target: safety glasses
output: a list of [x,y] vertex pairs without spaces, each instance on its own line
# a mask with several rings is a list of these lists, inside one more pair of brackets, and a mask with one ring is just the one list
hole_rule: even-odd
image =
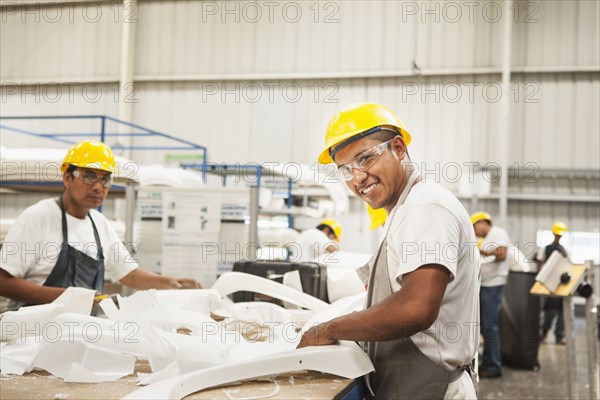
[[91,185],[95,184],[99,179],[102,186],[106,188],[110,187],[112,183],[112,174],[98,175],[92,171],[86,170],[81,171],[77,169],[73,171],[73,176],[79,178],[80,176],[85,184]]
[[394,139],[390,139],[360,153],[349,163],[338,167],[338,175],[346,181],[352,180],[354,176],[353,170],[364,172],[368,170],[374,165],[386,148],[392,141]]

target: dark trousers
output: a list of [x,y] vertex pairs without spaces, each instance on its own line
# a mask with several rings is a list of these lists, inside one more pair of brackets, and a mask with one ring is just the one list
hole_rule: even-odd
[[484,349],[482,362],[480,367],[481,371],[500,372],[502,364],[501,359],[499,318],[500,310],[504,289],[504,285],[499,286],[487,287],[481,287],[480,292],[480,312],[481,332],[484,338]]
[[563,313],[562,302],[557,304],[552,304],[553,306],[544,308],[543,316],[542,331],[543,336],[545,337],[551,329],[554,319],[556,319],[555,334],[555,339],[557,343],[561,341],[565,337],[564,318]]

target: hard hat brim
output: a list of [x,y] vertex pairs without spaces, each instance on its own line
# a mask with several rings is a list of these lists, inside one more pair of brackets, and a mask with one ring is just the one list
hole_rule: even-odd
[[[335,143],[323,150],[320,154],[318,158],[318,162],[322,164],[327,164],[334,163],[334,161],[330,154],[331,148],[340,144],[345,141],[349,139],[366,131],[362,130],[360,131],[350,132],[346,135]],[[412,140],[411,136],[409,132],[402,128],[398,127],[401,133],[401,137],[402,137],[406,146],[410,144]]]

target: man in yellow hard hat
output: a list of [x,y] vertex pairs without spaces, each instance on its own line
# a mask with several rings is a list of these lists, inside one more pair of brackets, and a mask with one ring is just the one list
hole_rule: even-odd
[[[556,344],[566,344],[562,299],[554,298],[546,298],[544,303],[542,329],[540,341],[544,343],[551,328],[554,320],[557,320],[554,331]],[[544,247],[540,248],[536,257],[538,272],[543,268],[543,264],[548,260],[553,252],[558,251],[563,257],[568,258],[567,250],[559,243],[561,239],[567,231],[567,227],[565,223],[557,220],[552,227],[552,232],[554,236],[553,242]]]
[[498,378],[502,376],[502,367],[500,343],[500,330],[499,325],[500,309],[505,286],[508,278],[510,263],[508,255],[508,248],[511,243],[511,239],[506,231],[492,223],[492,218],[487,212],[479,211],[471,215],[471,220],[475,234],[480,239],[479,250],[482,257],[481,270],[480,309],[481,333],[484,338],[484,349],[479,374],[481,378]]
[[[475,237],[467,212],[455,196],[434,182],[422,182],[408,158],[407,147],[411,142],[411,136],[395,113],[385,106],[374,103],[362,103],[349,106],[336,114],[330,121],[325,134],[325,148],[318,158],[321,163],[336,163],[339,175],[354,194],[375,210],[383,208],[388,214],[385,225],[387,233],[370,267],[366,308],[362,311],[346,315],[309,329],[302,337],[299,347],[334,344],[339,340],[362,341],[376,369],[368,379],[376,399],[453,398],[475,398],[473,363],[477,352],[478,334],[473,332],[478,325],[479,261]],[[458,329],[452,340],[440,334],[450,326]]]
[[24,304],[40,304],[52,302],[69,286],[90,288],[102,293],[105,277],[136,289],[148,289],[199,288],[200,284],[193,279],[162,276],[138,267],[104,215],[96,210],[107,197],[116,167],[113,151],[106,144],[90,140],[77,143],[68,152],[61,165],[62,179],[65,189],[61,196],[40,201],[22,212],[8,233],[0,252],[0,295],[9,298],[8,309],[15,309]]
[[324,254],[329,253],[333,253],[339,250],[339,243],[341,236],[342,228],[338,221],[334,219],[324,219],[316,228],[306,229],[299,235],[297,241],[300,253],[294,258],[300,261],[312,261]]

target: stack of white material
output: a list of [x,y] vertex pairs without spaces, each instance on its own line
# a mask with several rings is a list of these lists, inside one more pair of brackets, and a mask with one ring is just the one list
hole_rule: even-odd
[[[60,182],[62,178],[60,167],[68,149],[29,148],[29,149],[0,147],[0,181],[12,181],[38,183],[45,183]],[[117,168],[115,172],[114,179],[115,183],[120,184],[134,184],[138,182],[138,167],[136,163],[132,161],[119,156],[115,156]]]
[[205,186],[200,173],[179,168],[165,167],[157,165],[142,166],[139,166],[139,182],[142,187],[156,187],[191,188],[199,188]]
[[[316,324],[363,307],[364,295],[346,298],[331,305],[313,297],[264,278],[238,273],[223,274],[211,289],[197,290],[141,291],[129,297],[118,297],[119,307],[109,298],[100,304],[108,319],[88,316],[95,292],[87,289],[69,288],[57,302],[42,306],[24,307],[16,312],[6,312],[0,322],[3,344],[0,356],[0,369],[3,374],[21,374],[39,367],[69,382],[89,382],[112,381],[133,373],[136,358],[148,360],[154,373],[139,383],[152,385],[132,394],[132,398],[182,398],[186,393],[169,391],[175,387],[193,392],[217,384],[269,374],[300,369],[314,369],[349,377],[357,377],[372,371],[373,367],[368,358],[353,342],[319,348],[295,349],[303,331]],[[284,300],[313,311],[314,317],[300,330],[292,312],[272,304],[258,303],[231,304],[225,296],[239,290],[251,290]],[[194,385],[180,385],[180,380],[191,378]]]
[[[282,176],[297,183],[298,187],[314,186],[326,189],[332,200],[320,200],[316,207],[304,207],[301,211],[310,216],[316,218],[322,217],[326,215],[339,215],[349,210],[349,205],[348,190],[343,182],[332,176],[332,171],[319,170],[315,170],[314,166],[304,165],[297,165],[291,166],[287,164],[278,164],[274,165],[266,165],[264,168],[263,176]],[[298,189],[298,194],[302,194],[302,189]]]

